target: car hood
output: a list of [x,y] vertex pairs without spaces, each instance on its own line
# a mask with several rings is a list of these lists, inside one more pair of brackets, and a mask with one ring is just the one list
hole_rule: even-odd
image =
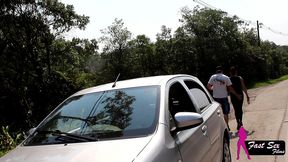
[[51,145],[31,146],[19,146],[4,156],[5,157],[0,158],[0,162],[21,162],[25,161],[30,162],[97,162],[116,162],[114,161],[123,162],[132,162],[135,158],[141,151],[147,145],[151,138],[151,136],[147,137],[115,140],[103,141],[92,142],[78,143],[64,145],[64,144]]

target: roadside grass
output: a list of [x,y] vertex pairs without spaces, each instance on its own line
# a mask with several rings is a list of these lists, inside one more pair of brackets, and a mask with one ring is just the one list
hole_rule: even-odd
[[2,151],[0,151],[0,157],[1,157],[7,152]]
[[251,88],[257,88],[266,86],[274,84],[285,80],[288,80],[288,75],[285,75],[279,78],[269,80],[265,81],[256,82],[254,83],[250,86],[248,87]]

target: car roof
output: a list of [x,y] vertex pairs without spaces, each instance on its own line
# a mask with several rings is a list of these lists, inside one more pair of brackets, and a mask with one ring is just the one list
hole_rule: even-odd
[[174,75],[166,75],[154,76],[138,78],[120,81],[118,81],[117,80],[116,85],[113,89],[112,85],[115,83],[110,83],[97,86],[81,90],[72,95],[72,96],[76,96],[90,93],[97,92],[112,90],[119,89],[135,87],[146,86],[161,85],[159,86],[164,85],[171,79],[177,77],[192,77],[192,76],[184,74],[178,74]]

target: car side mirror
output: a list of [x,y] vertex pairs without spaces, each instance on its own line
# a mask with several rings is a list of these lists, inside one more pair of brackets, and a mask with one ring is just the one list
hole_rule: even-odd
[[203,123],[203,119],[201,115],[197,113],[191,112],[179,112],[174,115],[175,120],[176,130],[177,131],[183,130],[195,127],[201,125]]

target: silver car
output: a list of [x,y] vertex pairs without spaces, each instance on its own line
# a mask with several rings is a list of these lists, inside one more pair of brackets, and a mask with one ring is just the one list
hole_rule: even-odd
[[225,123],[220,105],[215,102],[201,82],[195,77],[188,75],[166,75],[126,80],[85,89],[74,94],[68,98],[53,111],[39,124],[37,128],[32,129],[30,135],[20,145],[0,159],[0,162],[120,162],[231,162],[231,156],[229,146],[229,132]]

